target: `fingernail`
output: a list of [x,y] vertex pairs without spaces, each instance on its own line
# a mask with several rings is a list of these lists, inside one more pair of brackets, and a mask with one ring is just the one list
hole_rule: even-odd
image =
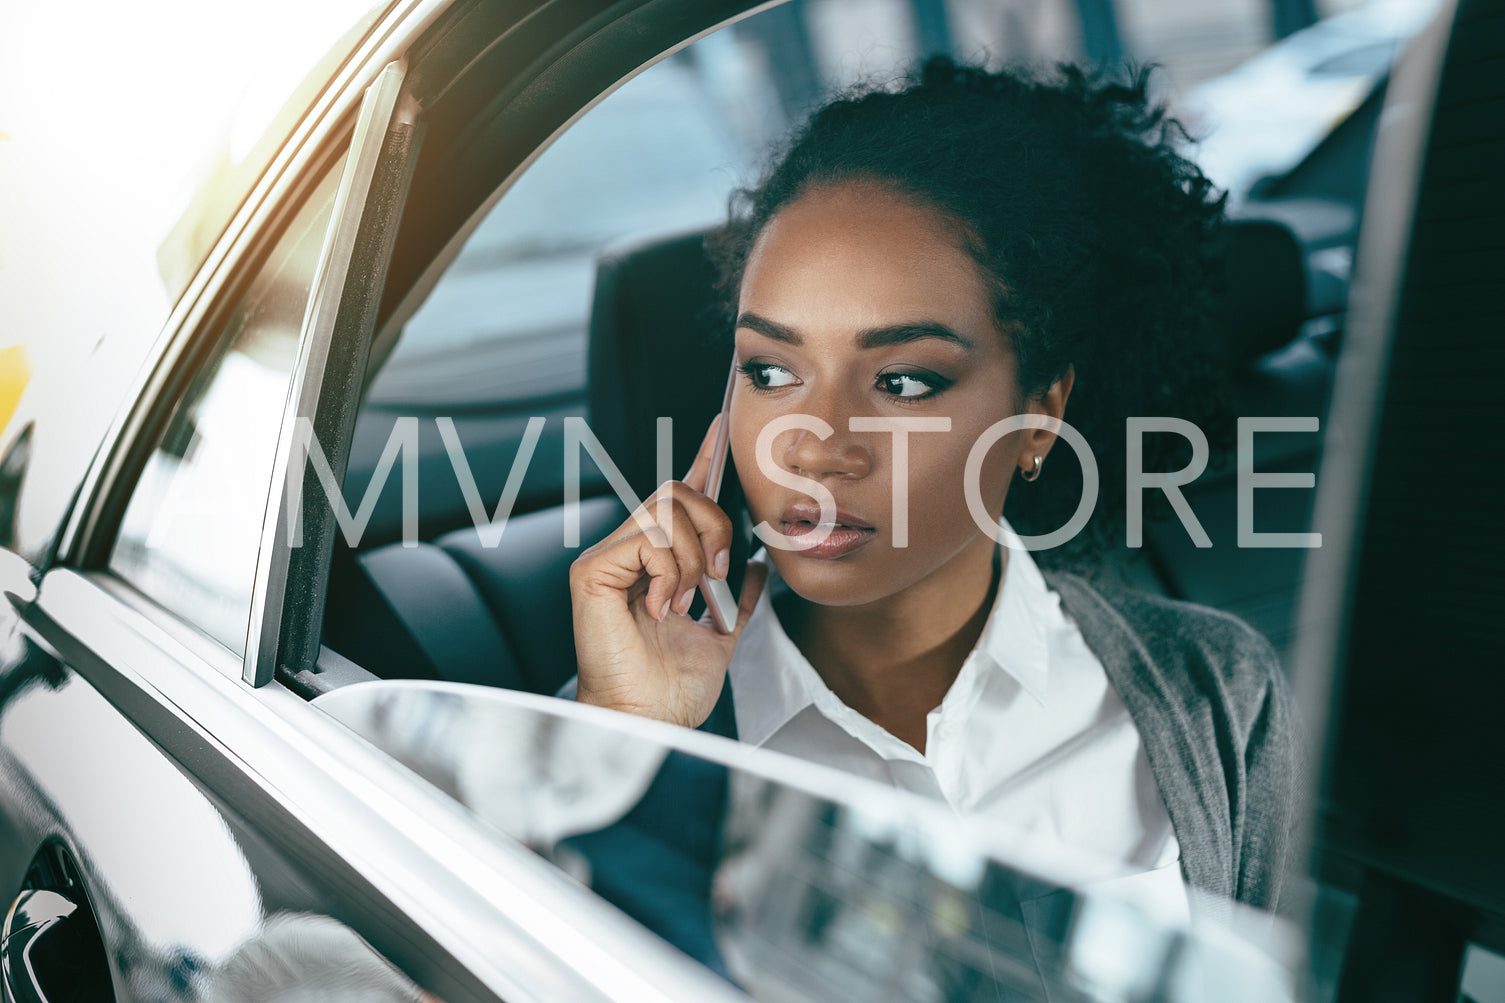
[[657,619],[662,622],[666,618],[669,613],[671,604],[671,600],[666,600],[663,604],[661,608]]
[[677,613],[683,614],[687,612],[693,600],[694,589],[692,588],[681,594],[673,605]]
[[716,579],[725,579],[729,572],[729,551],[725,548],[716,553],[713,559],[713,564],[715,572]]

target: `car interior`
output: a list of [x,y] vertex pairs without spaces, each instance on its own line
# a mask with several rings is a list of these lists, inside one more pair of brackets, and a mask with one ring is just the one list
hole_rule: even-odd
[[[537,504],[539,493],[522,496],[496,547],[485,547],[463,504],[451,506],[453,521],[411,548],[398,541],[336,553],[326,608],[324,644],[381,678],[432,678],[554,693],[574,674],[567,570],[580,548],[564,546],[565,509],[557,493],[553,504]],[[640,499],[655,489],[655,417],[673,417],[675,457],[691,457],[720,403],[729,344],[700,231],[620,249],[598,260],[590,320],[585,411],[588,423]],[[1337,317],[1307,315],[1304,252],[1288,227],[1270,220],[1244,220],[1231,228],[1226,336],[1238,350],[1241,415],[1323,415],[1331,379]],[[1198,549],[1178,522],[1147,523],[1144,555],[1123,554],[1122,567],[1105,569],[1156,591],[1235,612],[1263,630],[1279,648],[1288,640],[1302,552],[1290,549],[1247,550],[1235,548],[1237,487],[1235,465],[1226,459],[1187,488],[1187,497],[1215,545]],[[1314,471],[1319,434],[1285,433],[1256,440],[1256,470]],[[588,546],[625,520],[628,511],[599,476],[581,508],[581,544]],[[1310,522],[1310,492],[1271,491],[1261,499],[1259,530],[1303,531]],[[385,438],[361,430],[382,416],[365,412],[358,421],[356,448],[347,482],[364,488]],[[528,474],[563,489],[563,440],[557,423],[532,456]],[[494,418],[485,453],[509,461],[517,452],[522,423],[502,413]],[[387,521],[371,524],[369,538],[397,536],[395,507],[378,508]],[[425,468],[454,479],[442,450]],[[733,565],[746,561],[751,533],[743,533]],[[422,494],[425,519],[433,519],[430,498]],[[360,494],[347,488],[347,504],[359,503]]]
[[[591,245],[578,265],[549,241],[576,227],[570,202],[585,200],[592,215],[603,210],[580,163],[608,149],[622,151],[624,175],[670,174],[676,161],[726,162],[730,141],[705,154],[691,138],[712,120],[668,79],[704,70],[718,55],[700,52],[719,32],[653,65],[574,122],[517,178],[473,164],[449,172],[475,191],[404,216],[343,482],[346,507],[360,506],[398,417],[418,416],[419,545],[403,545],[400,478],[385,479],[358,545],[336,535],[323,621],[321,665],[289,682],[318,693],[352,670],[385,678],[437,678],[554,694],[574,673],[567,569],[581,548],[565,546],[565,417],[582,417],[639,499],[656,489],[655,417],[672,417],[675,473],[693,454],[719,404],[731,341],[701,240],[721,213],[679,213],[668,189],[646,199],[630,236]],[[1254,435],[1252,465],[1256,472],[1317,472],[1373,140],[1386,85],[1384,74],[1295,166],[1262,179],[1236,204],[1228,241],[1222,330],[1234,370],[1237,415],[1316,418],[1317,430]],[[1087,572],[1232,612],[1260,629],[1290,666],[1296,598],[1307,549],[1238,547],[1238,468],[1231,449],[1182,491],[1213,544],[1200,549],[1177,518],[1146,519],[1144,547],[1117,552]],[[451,418],[484,506],[496,506],[533,417],[545,419],[497,547],[482,544],[436,422]],[[628,510],[589,458],[581,459],[581,543],[587,546],[620,524]],[[1313,530],[1312,489],[1256,490],[1254,530],[1297,534]],[[430,149],[468,128],[446,120],[442,102],[434,107],[413,197],[445,170]],[[578,310],[531,322],[507,268],[552,299],[578,299]],[[783,40],[791,8],[775,7],[734,27]],[[450,343],[424,351],[439,306],[456,316]],[[424,272],[456,229],[470,236],[457,257]],[[607,123],[614,115],[639,138],[628,153]],[[746,526],[733,556],[734,579],[753,542]],[[520,139],[497,140],[492,161],[504,165]],[[622,110],[651,83],[659,90],[630,116]],[[726,509],[737,510],[735,477],[729,472]],[[568,265],[579,273],[567,282],[554,276]]]
[[[553,694],[574,675],[567,569],[581,548],[565,546],[565,418],[583,418],[639,499],[657,487],[654,418],[672,417],[675,474],[693,454],[720,401],[731,343],[701,239],[724,213],[724,195],[702,193],[697,211],[685,213],[677,200],[689,177],[741,169],[741,183],[751,180],[752,152],[736,163],[736,137],[705,140],[719,119],[685,80],[715,81],[725,29],[656,62],[554,136],[555,125],[533,110],[487,132],[475,120],[475,93],[506,54],[434,103],[413,188],[415,204],[404,216],[371,353],[344,481],[345,506],[359,508],[398,418],[418,417],[418,546],[404,546],[400,478],[390,475],[377,489],[370,520],[355,545],[336,533],[323,619],[321,664],[288,681],[313,693],[362,676],[454,680]],[[1261,179],[1233,207],[1221,325],[1235,379],[1237,415],[1316,418],[1317,430],[1254,435],[1253,471],[1297,474],[1318,472],[1330,390],[1341,343],[1369,158],[1388,80],[1384,72],[1298,163]],[[1114,553],[1088,573],[1235,613],[1263,632],[1290,667],[1295,607],[1307,549],[1238,547],[1238,468],[1231,449],[1182,491],[1213,545],[1199,548],[1177,518],[1146,519],[1143,548]],[[483,545],[434,418],[451,419],[484,507],[497,505],[533,418],[544,418],[498,546]],[[780,64],[796,7],[782,4],[731,28],[766,46],[782,88],[815,58],[808,39]],[[589,457],[581,459],[581,542],[587,546],[621,523],[628,511]],[[1253,494],[1256,532],[1312,532],[1313,490],[1262,488]],[[645,195],[602,194],[588,164],[608,153],[621,158],[619,173],[634,180],[661,175],[669,181]],[[624,203],[635,213],[624,238],[569,242]],[[614,53],[597,71],[571,74],[568,86],[609,91],[628,56]],[[533,136],[550,137],[544,154],[514,178],[506,173]],[[745,526],[733,555],[734,579],[753,542]],[[786,125],[799,119],[812,94],[788,102]],[[542,298],[572,305],[533,316]],[[737,506],[735,475],[729,472],[727,509]]]

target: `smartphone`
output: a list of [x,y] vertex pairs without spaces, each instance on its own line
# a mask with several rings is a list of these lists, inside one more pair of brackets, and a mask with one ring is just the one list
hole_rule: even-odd
[[[704,493],[712,502],[718,502],[729,452],[729,412],[736,385],[737,371],[734,355],[724,397]],[[701,593],[717,628],[723,633],[731,633],[735,627],[738,615],[738,604],[726,580],[713,580],[707,575],[703,575],[700,584]]]

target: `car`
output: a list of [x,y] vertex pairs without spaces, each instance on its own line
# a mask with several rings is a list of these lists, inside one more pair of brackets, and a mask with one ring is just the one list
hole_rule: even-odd
[[[861,36],[868,74],[908,61],[912,8],[858,2],[767,7],[749,0],[559,0],[531,7],[485,0],[395,0],[372,9],[324,58],[244,160],[203,187],[156,257],[170,308],[157,339],[102,345],[84,368],[32,377],[0,439],[0,890],[9,895],[0,959],[5,999],[260,1000],[313,992],[334,999],[546,1000],[889,999],[1245,1000],[1382,998],[1387,985],[1418,985],[1440,1000],[1459,985],[1486,1003],[1505,910],[1490,824],[1466,799],[1498,788],[1498,769],[1465,787],[1458,765],[1499,763],[1497,739],[1470,725],[1432,752],[1414,720],[1408,761],[1384,744],[1409,678],[1374,638],[1416,653],[1419,640],[1373,632],[1403,615],[1387,601],[1440,602],[1429,581],[1396,581],[1379,597],[1352,577],[1369,555],[1395,556],[1369,528],[1395,524],[1397,492],[1436,474],[1386,420],[1417,391],[1382,369],[1422,335],[1377,289],[1425,294],[1428,261],[1401,257],[1411,233],[1447,240],[1409,207],[1442,185],[1421,153],[1463,134],[1498,145],[1498,120],[1457,120],[1469,97],[1499,103],[1498,83],[1470,69],[1502,54],[1500,19],[1472,0],[1444,8],[1397,70],[1386,98],[1411,130],[1386,131],[1360,239],[1358,297],[1343,338],[1308,306],[1302,236],[1269,221],[1238,228],[1227,317],[1247,413],[1303,417],[1338,433],[1263,437],[1244,463],[1211,470],[1187,495],[1218,547],[1195,547],[1177,522],[1160,523],[1110,570],[1144,587],[1245,615],[1282,651],[1327,752],[1312,864],[1282,918],[1205,901],[1194,924],[1113,891],[1101,865],[1037,837],[979,828],[919,798],[732,741],[553,698],[573,672],[567,565],[658,483],[654,416],[672,415],[675,456],[688,456],[718,404],[723,361],[703,338],[711,289],[700,238],[765,143],[818,94],[821,65],[846,67],[837,41]],[[1232,549],[1250,473],[1318,469],[1322,485],[1262,508],[1261,532],[1320,532],[1335,545],[1304,555]],[[1410,555],[1436,574],[1468,572],[1461,602],[1498,612],[1500,595],[1458,546]],[[1498,158],[1446,165],[1486,207],[1498,207]],[[1474,479],[1451,480],[1478,547],[1499,545]],[[1499,280],[1499,244],[1475,243],[1458,267],[1474,289]],[[1426,699],[1500,694],[1499,674],[1466,668]],[[1438,646],[1465,667],[1478,623],[1454,617]],[[1499,320],[1499,306],[1470,292],[1471,322]],[[1391,805],[1373,794],[1390,777],[1414,800]],[[1498,352],[1468,356],[1480,377],[1499,374]],[[1439,818],[1408,819],[1404,807],[1430,796]],[[1500,416],[1474,407],[1485,449]],[[1378,679],[1391,703],[1365,703],[1366,681]]]

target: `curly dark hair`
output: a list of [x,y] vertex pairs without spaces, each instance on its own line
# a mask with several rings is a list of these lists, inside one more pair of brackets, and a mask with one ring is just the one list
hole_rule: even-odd
[[[1036,555],[1047,563],[1088,567],[1122,538],[1127,415],[1174,416],[1197,423],[1218,450],[1231,440],[1227,352],[1213,325],[1223,285],[1224,200],[1196,165],[1177,152],[1186,132],[1148,97],[1150,69],[1138,70],[1123,84],[1062,64],[1054,81],[1015,71],[991,72],[937,56],[926,61],[900,91],[873,90],[847,95],[819,109],[774,160],[757,185],[734,193],[729,222],[706,241],[726,299],[733,310],[749,253],[763,228],[783,207],[810,190],[856,182],[875,182],[935,208],[951,220],[994,291],[997,326],[1011,338],[1018,365],[1017,400],[1038,399],[1073,365],[1076,379],[1065,417],[1090,442],[1100,471],[1099,498],[1089,530],[1058,550]],[[1050,532],[1069,520],[1082,494],[1081,469],[1069,447],[1055,450],[1045,475],[1032,483],[1016,482],[1008,494],[1006,517],[1023,535]],[[1144,470],[1179,470],[1190,459],[1189,445],[1181,436],[1163,434],[1144,437]]]

